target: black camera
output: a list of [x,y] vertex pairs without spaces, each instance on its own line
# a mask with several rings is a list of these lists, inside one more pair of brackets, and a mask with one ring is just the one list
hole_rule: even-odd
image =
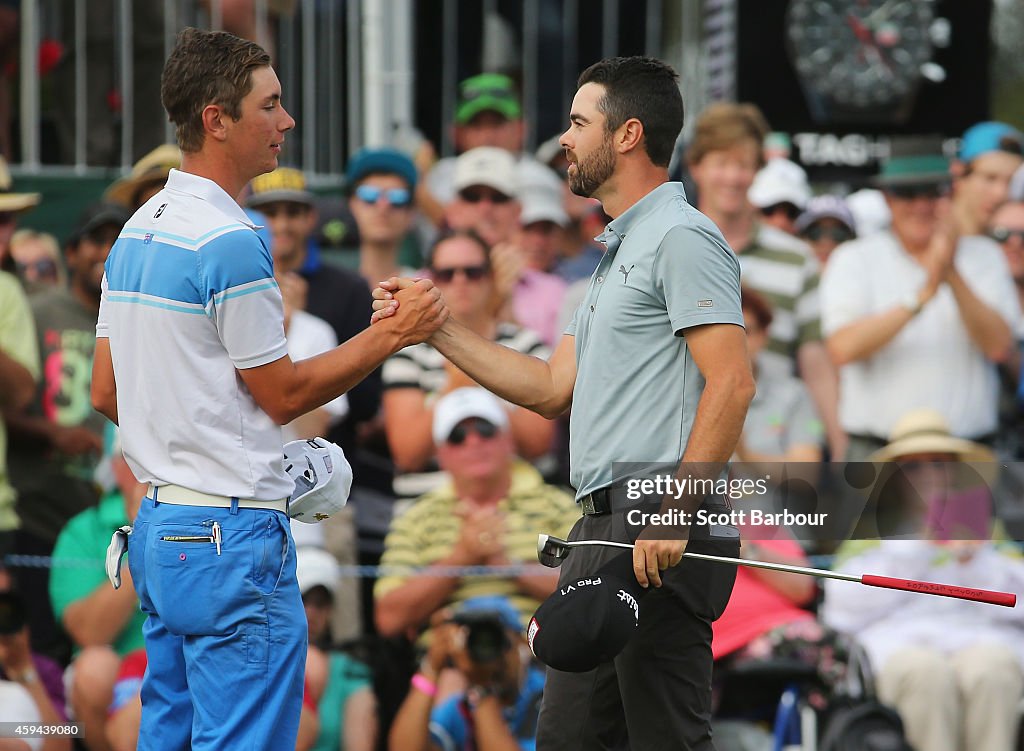
[[0,592],[0,635],[11,635],[19,632],[27,624],[27,616],[23,599],[17,594],[13,592]]
[[500,660],[512,645],[501,615],[496,612],[480,610],[458,613],[452,618],[453,622],[465,626],[467,631],[466,648],[469,658],[476,663],[488,663]]

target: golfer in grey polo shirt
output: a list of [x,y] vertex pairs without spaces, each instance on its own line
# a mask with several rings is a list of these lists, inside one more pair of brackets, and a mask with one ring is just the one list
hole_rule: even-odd
[[[548,749],[711,749],[711,624],[728,604],[735,568],[682,558],[683,550],[738,556],[739,540],[733,529],[691,528],[678,539],[665,539],[661,527],[629,528],[609,489],[622,462],[684,464],[680,472],[723,466],[734,450],[754,388],[742,321],[739,264],[715,225],[687,203],[681,184],[668,182],[668,163],[684,117],[676,73],[661,61],[635,57],[603,60],[582,73],[570,116],[571,125],[560,139],[569,160],[568,181],[574,193],[599,198],[612,221],[600,238],[607,248],[575,317],[548,362],[520,354],[483,339],[451,319],[430,339],[433,345],[472,378],[504,399],[552,418],[571,408],[570,473],[584,515],[571,531],[570,540],[603,538],[634,541],[634,571],[645,592],[637,633],[617,658],[583,674],[548,670],[536,748]],[[560,584],[594,572],[614,551],[590,546],[576,549],[561,568]],[[375,320],[388,316],[398,307],[391,294],[412,281],[391,279],[375,291]]]

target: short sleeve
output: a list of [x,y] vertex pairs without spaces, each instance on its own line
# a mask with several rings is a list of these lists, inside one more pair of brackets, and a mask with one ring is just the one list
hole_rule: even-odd
[[[379,564],[383,567],[420,567],[425,565],[420,552],[423,548],[417,531],[420,527],[418,509],[414,505],[405,514],[395,517],[384,542],[384,550]],[[388,573],[378,577],[374,587],[374,598],[379,599],[408,581],[409,574]]]
[[810,342],[820,341],[822,337],[820,302],[820,278],[817,264],[812,257],[808,257],[803,267],[803,284],[799,296],[796,301],[795,312],[797,328],[797,346]]
[[459,708],[459,704],[462,699],[460,694],[449,699],[434,709],[431,713],[429,724],[429,733],[432,741],[445,751],[456,751],[465,747],[467,728]]
[[0,272],[0,349],[24,367],[38,380],[40,372],[38,345],[34,320],[29,304],[16,278],[4,272]]
[[654,263],[655,292],[662,297],[674,330],[677,335],[687,328],[700,325],[725,323],[743,326],[740,293],[740,266],[732,251],[703,228],[679,224],[668,231],[657,250]]
[[109,314],[108,291],[108,282],[106,272],[104,272],[101,282],[101,296],[96,328],[96,338],[109,338]]
[[413,348],[424,346],[417,344],[399,351],[385,360],[382,369],[382,380],[384,390],[403,388],[411,388],[427,390],[423,382],[423,369],[414,357]]
[[282,299],[273,275],[273,265],[270,253],[251,229],[245,228],[222,235],[200,249],[200,270],[206,307],[215,322],[221,340],[236,369],[257,367],[279,359],[288,353],[284,332]]
[[[96,513],[95,509],[87,509],[71,519],[59,533],[52,555],[53,565],[49,582],[49,593],[54,614],[59,623],[68,606],[91,593],[93,589],[106,578],[102,573],[102,556],[96,546],[105,547],[106,541],[92,539],[96,531],[91,523]],[[83,562],[93,562],[94,566],[82,566]],[[70,565],[76,562],[80,565]]]
[[857,246],[846,246],[835,251],[824,271],[821,281],[821,295],[822,305],[821,318],[823,333],[827,336],[865,316],[869,311],[870,299],[864,276],[859,267]]
[[[9,681],[0,681],[0,722],[26,724],[40,724],[41,716],[37,705],[28,690],[22,685]],[[42,748],[44,739],[40,737],[22,739],[31,751],[37,751]]]

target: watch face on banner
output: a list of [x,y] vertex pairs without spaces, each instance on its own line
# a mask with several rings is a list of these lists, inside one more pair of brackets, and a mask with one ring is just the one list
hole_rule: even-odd
[[817,98],[823,113],[834,117],[842,113],[873,112],[911,103],[922,77],[922,67],[930,61],[933,53],[932,28],[936,15],[932,0],[790,0],[785,19],[788,52],[808,99]]

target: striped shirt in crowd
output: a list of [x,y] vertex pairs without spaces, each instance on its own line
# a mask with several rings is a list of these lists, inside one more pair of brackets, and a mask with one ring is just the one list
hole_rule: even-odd
[[818,292],[819,266],[809,248],[801,241],[775,228],[763,224],[758,226],[751,243],[736,252],[741,266],[741,285],[765,296],[772,305],[774,318],[769,330],[769,340],[760,358],[761,366],[774,372],[790,375],[795,374],[797,350],[805,343],[821,340],[820,309]]
[[[509,495],[498,504],[498,510],[504,514],[506,552],[512,564],[536,564],[538,534],[545,533],[565,538],[580,515],[571,493],[545,483],[535,468],[520,460],[514,460]],[[450,481],[420,498],[404,513],[394,519],[385,541],[385,549],[380,563],[382,567],[425,568],[449,556],[459,538],[462,523],[457,512],[460,502]],[[513,577],[474,576],[462,578],[446,605],[462,602],[473,597],[487,595],[505,595],[518,610],[524,629],[540,602],[519,592]],[[373,596],[378,599],[406,583],[415,574],[387,571],[376,580]]]

